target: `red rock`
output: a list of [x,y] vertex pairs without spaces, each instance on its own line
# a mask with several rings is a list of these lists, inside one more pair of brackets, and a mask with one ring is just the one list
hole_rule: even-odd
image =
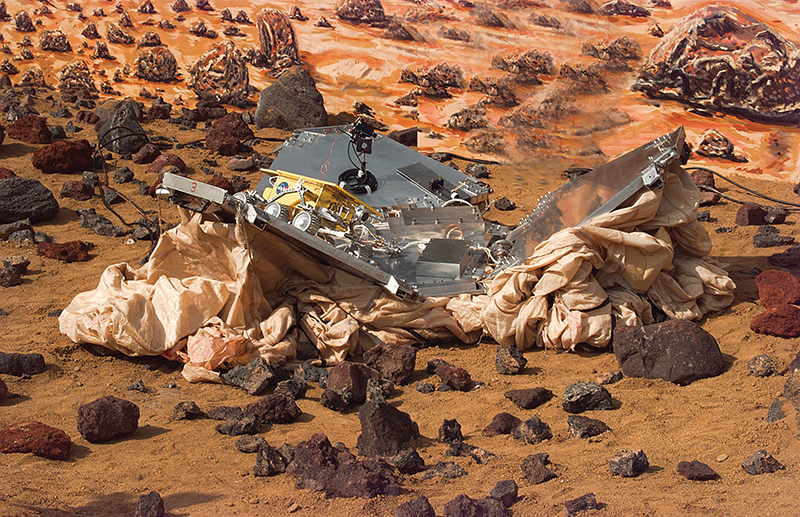
[[494,416],[491,423],[484,428],[482,432],[482,436],[490,437],[502,434],[511,434],[516,427],[522,424],[522,420],[511,414],[506,412],[502,412]]
[[160,172],[162,168],[171,165],[179,168],[181,172],[185,170],[186,166],[182,159],[175,155],[170,153],[163,153],[152,162],[150,164],[147,169],[147,173],[154,173],[156,174]]
[[708,186],[716,189],[714,176],[710,171],[699,169],[689,174],[690,176],[696,186]]
[[148,143],[141,147],[138,152],[134,155],[132,159],[134,163],[141,164],[147,164],[151,163],[155,160],[161,155],[161,151],[156,147],[152,144]]
[[232,156],[238,153],[241,147],[241,142],[237,137],[224,131],[216,131],[212,130],[207,133],[206,140],[206,146],[209,151],[225,156]]
[[151,120],[168,119],[170,118],[172,105],[166,103],[153,103],[150,107],[147,112],[147,119]]
[[227,191],[232,196],[235,192],[233,186],[230,180],[220,176],[213,176],[207,183],[210,185],[218,187],[223,189]]
[[783,304],[769,309],[765,312],[753,318],[750,325],[750,329],[757,333],[786,338],[793,338],[800,337],[800,308],[793,305]]
[[327,383],[327,389],[332,390],[340,390],[349,389],[353,395],[351,401],[353,403],[362,403],[366,400],[367,380],[371,378],[376,381],[380,380],[380,373],[364,365],[354,363],[347,361],[343,361],[338,364],[330,371]]
[[91,199],[94,194],[94,188],[87,184],[76,180],[72,180],[64,183],[59,193],[59,197],[64,198],[72,198],[81,201],[85,201]]
[[765,218],[766,212],[761,206],[751,203],[747,203],[739,207],[736,216],[735,223],[738,225],[762,225],[766,224]]
[[0,180],[14,177],[18,177],[17,176],[13,170],[4,167],[0,167]]
[[80,241],[70,241],[63,243],[55,243],[41,242],[37,244],[37,250],[38,254],[54,259],[61,260],[67,263],[87,261],[90,259],[88,245]]
[[[4,140],[5,136],[5,129],[1,124],[0,126],[0,143],[1,145]],[[8,80],[8,76],[7,75],[3,75],[3,77],[7,80]],[[0,85],[0,88],[4,88],[6,87],[1,84]],[[2,80],[0,80],[0,84],[1,83],[2,83]],[[8,81],[9,83],[9,87],[10,85],[10,81]]]
[[6,128],[6,134],[12,138],[28,143],[37,144],[47,144],[51,142],[52,137],[45,118],[34,115],[28,115],[17,120]]
[[409,345],[379,345],[372,348],[363,354],[364,361],[371,367],[377,370],[385,377],[394,383],[399,385],[408,384],[411,380],[414,371],[416,358],[416,349]]
[[250,128],[243,120],[240,113],[233,112],[235,113],[230,113],[214,121],[212,129],[216,131],[224,131],[229,133],[242,140],[248,140],[254,138],[254,133]]
[[35,152],[32,159],[32,163],[35,168],[42,170],[43,173],[53,173],[70,174],[79,173],[93,169],[93,149],[87,140],[80,140],[78,141],[59,141],[41,148]]
[[768,309],[785,304],[800,305],[800,280],[794,275],[786,271],[778,270],[767,270],[757,276],[756,281],[759,293],[759,297],[763,305]]
[[447,364],[444,364],[437,367],[435,372],[441,379],[443,383],[453,389],[461,391],[469,391],[473,385],[471,377],[469,373],[465,369]]
[[0,453],[25,453],[30,452],[37,456],[52,459],[66,460],[69,456],[72,443],[70,437],[62,430],[48,426],[40,422],[30,421],[22,421],[0,430]]
[[768,262],[774,266],[790,268],[795,267],[800,267],[800,244],[796,244],[791,246],[781,253],[772,255],[767,258]]

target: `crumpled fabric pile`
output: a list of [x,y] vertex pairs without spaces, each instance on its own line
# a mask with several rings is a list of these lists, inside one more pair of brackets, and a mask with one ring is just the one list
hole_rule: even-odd
[[652,306],[671,318],[694,319],[732,304],[735,285],[720,264],[710,258],[711,244],[708,234],[696,220],[699,193],[684,169],[672,164],[662,189],[644,190],[628,206],[598,217],[579,227],[561,230],[539,245],[525,263],[503,271],[488,281],[488,295],[427,298],[421,301],[402,300],[367,281],[313,259],[279,237],[244,223],[223,223],[181,210],[181,224],[162,235],[147,264],[135,270],[125,263],[108,266],[96,289],[78,294],[59,317],[60,331],[75,342],[97,345],[131,356],[160,355],[184,362],[183,376],[192,381],[220,382],[218,372],[262,357],[272,365],[294,360],[300,339],[315,345],[324,364],[334,364],[380,343],[431,343],[456,340],[474,344],[486,333],[502,345],[514,343],[523,350],[535,347],[572,349],[581,344],[600,348],[609,344],[613,325],[639,325],[653,323]]

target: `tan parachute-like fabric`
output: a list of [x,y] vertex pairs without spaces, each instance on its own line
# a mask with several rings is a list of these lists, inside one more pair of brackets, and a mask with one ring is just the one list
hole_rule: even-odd
[[245,224],[221,223],[182,211],[182,223],[162,236],[146,265],[136,270],[123,263],[107,267],[96,289],[77,295],[59,318],[60,330],[75,342],[94,344],[132,356],[160,354],[186,362],[183,374],[190,380],[218,381],[216,370],[244,364],[259,356],[274,364],[295,359],[298,340],[311,340],[327,364],[337,363],[349,355],[357,355],[377,343],[406,343],[452,340],[475,343],[485,331],[502,345],[514,343],[523,350],[536,346],[571,349],[582,343],[601,348],[609,343],[614,315],[618,324],[635,325],[652,323],[651,303],[672,318],[695,319],[710,311],[722,309],[732,303],[734,284],[723,269],[710,260],[711,239],[696,220],[698,192],[685,171],[675,164],[670,170],[663,189],[642,192],[629,206],[596,218],[583,227],[563,229],[541,244],[525,263],[502,272],[491,281],[487,296],[424,299],[421,303],[401,300],[364,280],[314,260],[279,237]]

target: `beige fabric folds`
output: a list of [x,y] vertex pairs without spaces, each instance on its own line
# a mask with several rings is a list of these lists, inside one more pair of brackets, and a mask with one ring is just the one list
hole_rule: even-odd
[[698,192],[683,168],[672,166],[663,189],[643,192],[628,206],[600,216],[581,227],[561,230],[537,247],[525,263],[499,273],[488,285],[488,295],[429,298],[421,302],[401,301],[380,288],[343,271],[322,264],[291,246],[286,240],[243,223],[227,224],[204,219],[203,215],[181,212],[182,224],[163,234],[145,267],[133,269],[125,263],[108,266],[96,289],[77,295],[59,317],[60,330],[75,342],[92,343],[133,356],[162,354],[185,362],[184,375],[191,380],[219,381],[215,370],[245,364],[259,355],[272,364],[295,359],[298,339],[307,339],[317,346],[325,363],[335,363],[379,343],[408,343],[454,339],[473,344],[485,331],[502,345],[514,343],[523,350],[536,346],[571,349],[581,343],[602,348],[610,339],[613,317],[619,324],[634,325],[652,323],[651,303],[672,318],[696,319],[708,312],[726,307],[732,302],[734,285],[723,269],[708,257],[712,245],[706,232],[696,221]]
[[724,308],[732,303],[735,286],[725,271],[710,258],[711,242],[707,232],[696,220],[699,193],[687,173],[680,166],[672,165],[662,190],[651,191],[645,190],[628,206],[597,217],[584,226],[559,231],[538,246],[525,263],[506,270],[495,277],[488,289],[489,300],[482,312],[484,330],[502,345],[514,343],[522,350],[536,346],[572,349],[582,343],[601,348],[609,343],[613,314],[619,324],[638,325],[652,323],[651,304],[665,312],[671,318],[698,319],[707,312]]

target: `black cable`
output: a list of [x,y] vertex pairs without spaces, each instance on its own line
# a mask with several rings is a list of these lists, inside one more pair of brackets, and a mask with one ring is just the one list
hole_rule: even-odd
[[[683,167],[687,170],[702,170],[710,173],[753,195],[782,205],[791,206],[800,209],[800,203],[794,203],[781,200],[774,198],[751,189],[740,184],[709,168],[698,166],[693,166],[691,167]],[[723,195],[715,190],[713,190],[718,194]],[[730,200],[740,202],[733,199]]]

